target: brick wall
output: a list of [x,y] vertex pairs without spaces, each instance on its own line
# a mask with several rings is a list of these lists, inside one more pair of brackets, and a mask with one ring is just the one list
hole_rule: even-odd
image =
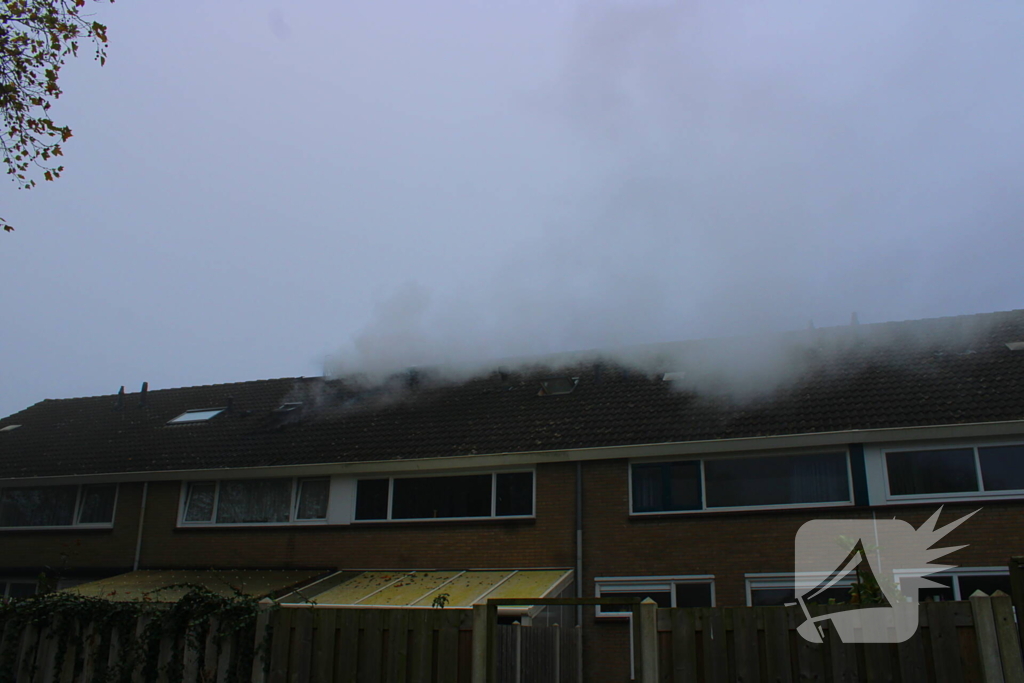
[[123,483],[119,485],[114,529],[77,529],[38,531],[30,530],[0,531],[0,575],[17,576],[35,576],[45,569],[55,570],[63,575],[76,576],[103,575],[131,569],[134,559],[143,484],[139,483]]

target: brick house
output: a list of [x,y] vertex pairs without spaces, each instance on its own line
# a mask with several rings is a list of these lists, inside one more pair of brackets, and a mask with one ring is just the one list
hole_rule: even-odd
[[[581,595],[646,595],[665,606],[770,605],[793,600],[793,541],[802,522],[821,518],[898,517],[918,526],[941,504],[944,522],[981,508],[945,545],[969,544],[948,559],[959,567],[940,578],[931,599],[954,599],[1007,585],[1007,560],[1024,546],[1024,311],[814,330],[760,339],[693,342],[649,349],[643,363],[579,360],[557,367],[503,370],[464,381],[445,382],[421,370],[370,388],[345,379],[300,378],[247,382],[41,402],[0,422],[0,596],[33,593],[42,573],[65,585],[142,569],[263,569],[366,570],[567,569]],[[626,625],[622,613],[582,611],[588,679],[623,680],[627,671]],[[762,386],[732,391],[747,370],[768,372]],[[767,366],[745,363],[767,348]]]

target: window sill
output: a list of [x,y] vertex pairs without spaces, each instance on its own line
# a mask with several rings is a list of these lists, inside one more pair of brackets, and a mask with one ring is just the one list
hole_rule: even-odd
[[1005,492],[1001,491],[993,491],[991,492],[982,492],[964,493],[960,492],[945,494],[934,494],[899,496],[887,496],[883,505],[896,505],[942,503],[1015,500],[1024,500],[1024,491]]
[[774,505],[714,508],[698,510],[663,511],[645,512],[630,512],[629,517],[634,519],[715,515],[729,515],[775,511],[780,512],[797,512],[813,510],[855,507],[855,503],[851,501],[844,502],[783,505]]
[[82,531],[111,531],[114,527],[113,523],[108,524],[71,525],[61,526],[30,526],[0,527],[0,533],[13,532],[24,532],[53,531],[66,532],[71,531],[75,532]]
[[406,519],[388,520],[353,520],[350,526],[367,527],[373,526],[377,527],[401,525],[408,525],[419,526],[424,525],[483,524],[506,523],[532,523],[536,521],[536,515],[524,516],[481,517],[447,518]]

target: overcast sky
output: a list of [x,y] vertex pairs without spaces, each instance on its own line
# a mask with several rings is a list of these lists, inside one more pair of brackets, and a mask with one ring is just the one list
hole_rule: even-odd
[[862,323],[1021,308],[1024,200],[1024,6],[1017,2],[925,0],[830,2],[523,0],[163,2],[123,0],[91,7],[110,28],[109,61],[103,69],[88,56],[66,67],[56,119],[73,127],[64,177],[28,192],[0,184],[0,214],[19,229],[0,237],[0,416],[48,398],[136,391],[143,380],[155,388],[321,373],[328,355],[344,368],[401,366],[469,356],[506,356],[622,344],[845,324],[856,310]]

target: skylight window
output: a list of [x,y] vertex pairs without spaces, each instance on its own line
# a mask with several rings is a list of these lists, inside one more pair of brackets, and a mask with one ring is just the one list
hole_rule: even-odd
[[223,412],[226,409],[222,407],[221,408],[205,409],[197,409],[189,410],[170,420],[167,424],[177,424],[199,422],[207,421]]
[[681,380],[685,377],[686,373],[682,371],[665,372],[661,381],[669,382]]
[[1014,351],[1020,351],[1024,350],[1024,341],[1016,341],[1012,342],[1007,342],[1005,345],[1009,350]]
[[293,412],[300,409],[304,405],[300,402],[288,402],[280,405],[274,412],[277,413],[288,413]]
[[16,424],[11,424],[0,428],[0,432],[7,432],[12,431],[20,427],[22,425]]
[[540,380],[541,390],[538,395],[542,396],[559,395],[569,394],[575,389],[579,382],[579,377],[561,377]]

